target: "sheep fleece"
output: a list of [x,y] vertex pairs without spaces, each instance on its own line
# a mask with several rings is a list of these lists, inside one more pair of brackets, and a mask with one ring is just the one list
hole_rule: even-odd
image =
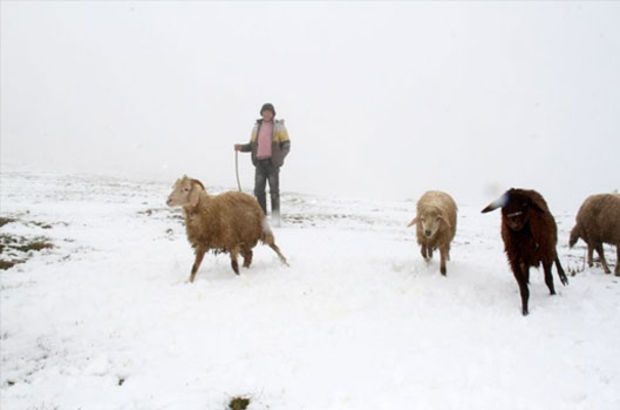
[[207,201],[202,202],[200,207],[187,216],[186,229],[189,242],[195,247],[199,245],[206,246],[211,249],[224,250],[230,250],[237,246],[248,249],[252,248],[257,244],[258,240],[263,239],[263,223],[264,215],[255,199],[247,194],[239,192],[226,192],[211,198]]
[[620,196],[613,194],[599,194],[588,197],[581,206],[576,217],[576,230],[585,242],[600,243],[620,244]]

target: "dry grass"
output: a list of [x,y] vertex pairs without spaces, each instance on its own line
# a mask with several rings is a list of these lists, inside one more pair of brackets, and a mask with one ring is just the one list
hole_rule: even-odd
[[[24,263],[28,258],[32,256],[33,252],[38,252],[44,249],[52,249],[54,246],[48,238],[40,237],[29,238],[14,234],[2,233],[0,236],[0,270],[7,270],[13,267],[17,264]],[[2,217],[0,220],[0,226],[9,223],[18,221],[13,218]],[[43,229],[49,229],[44,227],[42,226]]]
[[0,270],[7,270],[11,268],[17,264],[25,262],[26,261],[18,259],[8,260],[4,260],[0,259]]
[[6,217],[0,217],[0,227],[1,227],[9,223],[15,222],[16,220],[17,219]]
[[230,400],[230,401],[228,406],[230,410],[244,410],[248,407],[250,403],[250,399],[245,397],[235,397]]

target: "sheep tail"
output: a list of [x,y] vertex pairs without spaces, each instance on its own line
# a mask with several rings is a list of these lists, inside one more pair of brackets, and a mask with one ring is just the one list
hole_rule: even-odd
[[262,220],[262,230],[261,241],[269,246],[276,253],[283,264],[289,266],[285,257],[281,252],[279,248],[275,243],[275,239],[273,233],[266,217]]

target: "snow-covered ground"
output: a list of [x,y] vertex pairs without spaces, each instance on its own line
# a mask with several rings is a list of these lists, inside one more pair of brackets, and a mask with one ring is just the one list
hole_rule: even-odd
[[[1,177],[0,216],[18,219],[1,227],[2,234],[49,238],[55,248],[34,252],[27,262],[1,272],[0,326],[1,348],[0,409],[225,409],[233,396],[249,397],[251,409],[620,409],[620,280],[597,267],[583,269],[584,243],[569,251],[566,245],[575,210],[554,210],[560,232],[559,254],[565,268],[576,273],[565,288],[554,275],[558,296],[549,296],[540,271],[532,270],[530,315],[522,318],[517,286],[506,262],[499,233],[500,213],[480,215],[484,203],[459,205],[458,229],[446,278],[439,274],[437,257],[428,265],[422,260],[411,229],[404,226],[413,218],[414,201],[355,200],[288,193],[283,194],[284,226],[275,229],[276,240],[291,265],[283,266],[269,247],[256,247],[253,266],[235,277],[227,255],[207,255],[194,284],[187,283],[194,254],[186,240],[180,213],[163,206],[171,184],[49,174],[2,173]],[[615,252],[607,246],[608,260],[615,265]]]

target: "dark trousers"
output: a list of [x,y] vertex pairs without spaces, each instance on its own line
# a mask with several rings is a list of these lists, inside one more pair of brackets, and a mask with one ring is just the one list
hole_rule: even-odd
[[266,195],[265,191],[267,180],[269,183],[270,194],[271,200],[272,215],[279,215],[279,167],[273,166],[270,159],[263,160],[257,160],[255,171],[255,184],[254,193],[261,207],[267,216]]

